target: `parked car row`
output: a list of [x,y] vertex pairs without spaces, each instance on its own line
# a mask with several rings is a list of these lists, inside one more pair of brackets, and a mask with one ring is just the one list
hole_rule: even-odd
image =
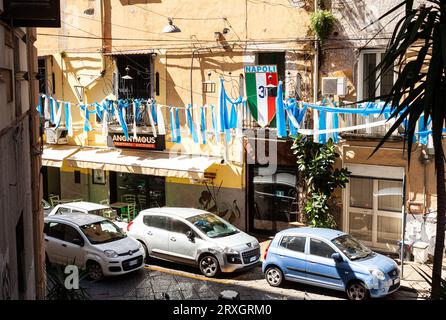
[[[88,272],[91,279],[98,280],[105,276],[119,275],[140,269],[151,257],[181,264],[195,266],[207,277],[214,277],[221,273],[239,271],[252,268],[260,263],[260,246],[257,239],[245,233],[218,216],[202,210],[187,208],[154,208],[141,211],[135,219],[127,224],[120,221],[118,216],[111,213],[109,207],[85,202],[76,202],[56,206],[45,219],[46,263],[75,264]],[[316,228],[294,228],[278,232],[267,248],[263,259],[262,270],[269,285],[276,287],[281,285],[286,280],[337,290],[345,291],[351,300],[361,300],[371,297],[381,297],[396,291],[400,284],[400,275],[398,265],[391,259],[372,251],[348,234],[336,230]]]

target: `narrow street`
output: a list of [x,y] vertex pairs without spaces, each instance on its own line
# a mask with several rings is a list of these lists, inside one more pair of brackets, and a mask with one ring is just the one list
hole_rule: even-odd
[[[198,269],[181,266],[175,264],[157,260],[139,271],[122,276],[111,278],[107,278],[98,282],[83,280],[80,286],[86,289],[92,299],[107,300],[135,299],[142,300],[164,299],[165,292],[171,300],[215,300],[223,290],[234,290],[240,293],[240,300],[279,300],[283,299],[302,300],[343,300],[347,298],[345,294],[341,292],[289,282],[279,289],[269,286],[263,276],[260,266],[246,272],[235,274],[223,274],[212,280],[201,275]],[[399,291],[385,298],[391,300],[411,300],[419,298],[417,293],[402,287]]]

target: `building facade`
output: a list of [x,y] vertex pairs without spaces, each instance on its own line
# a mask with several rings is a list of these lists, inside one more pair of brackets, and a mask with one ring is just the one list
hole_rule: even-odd
[[[367,76],[380,60],[397,19],[393,16],[364,30],[364,26],[375,20],[393,5],[391,1],[291,1],[282,0],[260,1],[176,1],[142,4],[129,1],[108,0],[100,1],[91,0],[73,1],[61,1],[62,26],[58,29],[38,30],[39,67],[41,75],[40,92],[76,105],[101,103],[106,99],[152,99],[163,106],[164,120],[169,121],[169,107],[217,105],[219,84],[222,78],[226,92],[231,99],[246,95],[244,67],[255,65],[276,65],[278,79],[284,82],[285,97],[306,101],[324,98],[324,78],[343,78],[348,92],[334,98],[339,102],[356,101],[387,91],[395,79],[393,74],[386,74],[379,80]],[[136,125],[137,136],[151,143],[122,141],[122,130],[114,124],[109,124],[107,134],[103,133],[100,119],[89,118],[96,130],[85,132],[82,114],[75,112],[73,116],[73,132],[66,145],[46,144],[44,152],[44,197],[48,200],[52,194],[64,200],[79,199],[117,203],[131,195],[139,209],[156,206],[188,206],[202,208],[218,213],[242,229],[257,233],[271,233],[296,224],[301,210],[296,202],[298,174],[290,148],[292,140],[275,138],[275,124],[260,129],[249,112],[243,113],[244,136],[232,136],[230,143],[209,138],[206,144],[194,143],[190,134],[182,135],[181,143],[173,143],[171,132],[155,137],[147,124]],[[350,232],[376,249],[396,252],[403,233],[405,212],[414,217],[412,237],[429,242],[433,235],[424,221],[436,210],[434,171],[429,148],[417,147],[409,170],[402,137],[396,134],[373,157],[369,157],[387,128],[382,127],[342,134],[338,146],[341,157],[338,165],[349,168],[353,176],[347,189],[336,192],[336,217],[340,229]],[[330,10],[337,19],[335,30],[316,52],[309,27],[311,14],[316,4],[318,8]],[[346,125],[354,125],[372,120],[350,116],[342,119]],[[265,143],[277,149],[277,157],[270,157],[265,151]],[[182,110],[179,115],[182,127],[188,122]],[[267,174],[263,169],[271,164],[278,169]],[[207,113],[206,123],[211,127],[212,119]],[[132,117],[127,120],[132,134]],[[312,124],[312,116],[309,112],[307,124]],[[201,117],[195,108],[192,117]],[[371,36],[378,32],[379,36],[371,42]]]
[[43,237],[43,212],[41,207],[40,160],[41,153],[40,122],[35,108],[38,96],[37,79],[37,53],[34,43],[36,39],[36,31],[34,27],[57,26],[59,22],[59,12],[56,0],[30,4],[26,9],[32,13],[23,15],[23,1],[2,0],[0,4],[0,108],[2,115],[0,119],[0,275],[0,299],[43,299],[45,292],[44,252]]

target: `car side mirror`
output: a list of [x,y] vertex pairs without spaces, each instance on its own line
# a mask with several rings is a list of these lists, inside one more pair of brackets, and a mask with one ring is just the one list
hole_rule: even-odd
[[191,231],[188,231],[186,234],[187,238],[192,242],[193,242],[195,238],[195,234]]
[[331,258],[335,260],[337,262],[342,262],[343,260],[342,255],[341,257],[340,253],[333,253],[331,256]]
[[84,245],[84,241],[82,239],[76,238],[72,240],[73,244],[83,247]]

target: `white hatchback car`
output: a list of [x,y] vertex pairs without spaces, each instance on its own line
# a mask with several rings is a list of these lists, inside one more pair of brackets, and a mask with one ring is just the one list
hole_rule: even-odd
[[124,233],[127,229],[127,223],[121,220],[116,211],[108,206],[91,202],[80,201],[82,202],[73,202],[60,204],[54,207],[51,211],[47,216],[59,215],[74,214],[84,213],[85,214],[92,214],[104,217],[114,222]]
[[112,222],[105,218],[96,215],[84,214],[71,214],[67,215],[57,215],[46,217],[44,221],[45,247],[47,263],[53,263],[66,265],[71,264],[75,264],[81,269],[86,269],[91,279],[98,280],[106,276],[110,276],[124,274],[144,267],[145,251],[141,244],[133,238],[126,235]]
[[187,208],[154,208],[141,211],[137,217],[128,225],[128,233],[143,244],[147,256],[199,267],[201,272],[208,277],[213,277],[220,272],[231,272],[251,268],[259,263],[260,255],[260,246],[258,240],[243,232],[216,215],[202,210]]

